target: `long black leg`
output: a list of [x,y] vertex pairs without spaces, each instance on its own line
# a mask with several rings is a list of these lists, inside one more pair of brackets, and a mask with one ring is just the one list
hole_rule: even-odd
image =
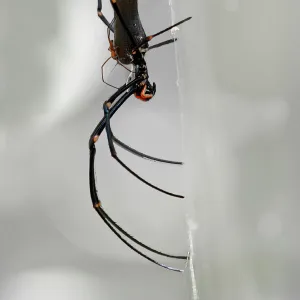
[[114,30],[111,24],[102,13],[102,0],[98,0],[98,5],[97,9],[98,15],[99,17],[106,26],[113,32],[114,32]]
[[122,25],[126,31],[133,45],[136,45],[135,41],[133,37],[124,20],[117,5],[117,0],[110,0],[113,8],[117,15],[120,20],[120,21],[122,24]]
[[142,247],[150,251],[159,255],[171,258],[180,259],[184,260],[188,259],[188,256],[184,256],[172,255],[164,253],[160,251],[154,249],[146,245],[135,238],[127,232],[121,227],[113,220],[112,220],[104,210],[102,207],[101,207],[104,217],[116,228],[126,236],[133,241]]
[[[120,95],[128,89],[141,82],[145,79],[148,79],[146,78],[140,78],[138,77],[131,81],[127,84],[125,84],[118,89],[107,101],[108,103],[113,104],[116,99]],[[89,141],[89,148],[91,149],[93,148],[95,143],[98,139],[105,127],[106,120],[104,117],[98,124],[91,135]],[[111,108],[110,113],[111,118],[114,114],[119,108],[123,103],[122,101],[118,101],[118,102]],[[123,100],[123,101],[127,101],[125,100],[127,99]],[[122,97],[120,100],[123,99]]]
[[[90,190],[93,204],[94,208],[105,223],[114,233],[117,237],[123,241],[126,245],[141,256],[159,266],[169,270],[179,272],[183,272],[183,270],[167,266],[156,261],[146,255],[140,251],[138,250],[128,242],[113,228],[113,224],[110,223],[107,219],[107,215],[101,206],[101,204],[98,198],[96,188],[94,182],[95,184],[94,169],[94,161],[96,150],[97,149],[93,148],[90,153]],[[139,243],[142,247],[147,246],[139,242]],[[182,257],[182,259],[188,259],[188,257],[184,256],[186,257]],[[157,254],[163,254],[158,251],[154,250],[155,251],[159,253]],[[173,258],[177,258],[181,259],[181,257],[175,257]],[[93,174],[91,177],[91,173]],[[153,248],[147,247],[151,249]],[[168,256],[171,257],[173,256]]]
[[139,151],[127,145],[114,136],[113,132],[112,134],[112,138],[115,143],[122,148],[127,151],[142,158],[147,159],[158,162],[166,163],[171,164],[181,165],[183,164],[182,162],[167,160],[150,156]]
[[172,196],[178,198],[184,198],[184,196],[172,193],[162,189],[152,184],[141,177],[127,166],[124,162],[118,158],[113,142],[112,133],[110,126],[110,112],[106,102],[103,106],[103,107],[106,119],[106,129],[108,141],[109,146],[112,157],[124,168],[130,173],[138,179],[147,185],[153,188],[154,189],[159,191],[170,196]]
[[[111,226],[114,226],[118,229],[129,238],[143,247],[151,251],[161,255],[173,258],[182,259],[188,259],[188,256],[178,256],[166,254],[151,248],[140,242],[130,235],[112,220],[106,213],[103,209],[100,201],[98,198],[96,186],[95,182],[95,178],[94,163],[96,151],[95,145],[93,142],[93,138],[95,133],[99,136],[103,130],[105,125],[105,116],[99,123],[93,133],[90,140],[90,169],[89,173],[90,183],[90,192],[92,200],[93,205],[95,209],[106,224],[125,244],[140,255],[152,262],[164,268],[175,271],[180,272],[184,271],[164,265],[157,262],[136,249],[120,236],[120,234]],[[115,106],[112,107],[111,112],[111,117],[121,106],[135,91],[134,89],[128,92],[119,99]],[[117,91],[110,99],[111,103],[115,100],[118,95]],[[128,84],[128,86],[133,84]],[[111,222],[112,224],[108,223]]]
[[90,157],[90,189],[93,205],[96,210],[100,210],[105,219],[121,232],[130,239],[139,245],[150,251],[163,256],[171,258],[180,259],[184,259],[184,260],[188,259],[188,256],[180,256],[167,254],[160,251],[154,249],[148,246],[136,239],[127,232],[114,221],[109,216],[105,211],[102,206],[98,197],[96,189],[95,178],[94,163],[96,150],[95,148],[91,150]]
[[151,35],[151,38],[153,38],[164,33],[169,30],[179,25],[180,25],[185,22],[191,19],[193,17],[189,17],[185,19],[184,19],[181,21],[180,21],[173,25],[168,27],[163,30],[158,32],[158,33]]
[[161,31],[157,33],[146,37],[146,39],[139,44],[135,47],[134,47],[133,51],[139,48],[143,45],[150,41],[151,40],[155,37],[162,34],[171,29],[191,19],[193,17],[189,17],[173,25],[168,27]]
[[99,208],[96,208],[96,210],[107,226],[114,232],[117,237],[121,240],[130,248],[141,256],[155,264],[159,266],[168,270],[182,273],[184,270],[176,268],[171,267],[158,262],[151,258],[146,255],[137,249],[133,246],[120,235],[107,220],[106,220],[101,211]]
[[[103,131],[105,127],[106,123],[106,117],[104,116],[101,121],[97,125],[89,139],[90,159],[90,168],[89,172],[90,184],[90,191],[92,200],[94,207],[101,204],[98,198],[97,193],[95,182],[94,162],[96,151],[95,143],[96,143],[100,135]],[[127,88],[131,88],[130,91],[126,92],[117,102],[111,109],[111,118],[114,114],[124,103],[136,90],[135,84],[141,83],[142,79],[137,77],[136,79],[129,83],[130,84],[125,84],[117,91],[106,101],[113,104],[117,97],[124,93]]]
[[149,47],[148,50],[148,51],[152,49],[161,47],[165,45],[167,45],[173,43],[179,39],[176,38],[174,39],[170,39],[160,43],[158,43]]

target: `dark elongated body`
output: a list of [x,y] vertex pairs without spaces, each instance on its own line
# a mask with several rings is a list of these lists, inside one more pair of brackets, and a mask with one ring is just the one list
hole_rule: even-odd
[[[119,10],[122,15],[123,19],[133,38],[136,45],[146,40],[146,35],[139,16],[138,9],[138,0],[118,0],[118,6]],[[115,16],[114,31],[114,46],[120,62],[126,65],[132,63],[132,50],[135,46],[128,35],[126,30],[122,24],[118,16],[115,11],[114,16]],[[142,48],[147,49],[149,44],[147,43],[142,46]]]

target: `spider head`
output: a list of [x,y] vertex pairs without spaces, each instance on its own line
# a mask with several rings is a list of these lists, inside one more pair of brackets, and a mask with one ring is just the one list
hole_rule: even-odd
[[155,95],[156,91],[156,85],[154,82],[151,86],[151,83],[147,80],[140,84],[139,88],[135,94],[135,97],[143,101],[149,101]]

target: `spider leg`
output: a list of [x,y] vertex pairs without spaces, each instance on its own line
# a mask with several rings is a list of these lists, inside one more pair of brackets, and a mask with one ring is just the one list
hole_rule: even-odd
[[170,39],[160,43],[158,43],[149,47],[148,50],[148,51],[155,48],[159,48],[159,47],[173,43],[179,39],[176,38],[174,39]]
[[[111,118],[114,114],[119,108],[127,99],[126,97],[130,97],[136,90],[136,88],[133,89],[134,86],[138,84],[144,80],[144,78],[143,78],[138,77],[128,83],[126,83],[117,90],[107,101],[108,103],[113,104],[114,102],[117,98],[119,96],[127,90],[129,90],[123,95],[121,99],[119,99],[115,105],[111,108],[110,114]],[[98,124],[91,135],[89,141],[89,149],[93,149],[95,143],[98,139],[103,130],[104,130],[106,121],[104,117]],[[134,90],[134,92],[131,91]]]
[[117,89],[119,88],[108,83],[104,80],[104,67],[107,62],[111,59],[111,55],[102,65],[101,67],[102,81],[107,85],[112,87],[116,89]]
[[171,29],[179,25],[180,25],[185,22],[191,19],[193,17],[190,17],[186,18],[176,23],[175,24],[168,27],[158,32],[157,33],[150,36],[149,35],[150,39],[151,39],[166,32]]
[[170,26],[159,32],[157,32],[157,33],[146,37],[146,39],[136,46],[133,50],[134,51],[151,40],[155,37],[162,34],[171,29],[191,19],[193,17],[189,17],[185,19],[174,24],[175,25]]
[[102,215],[111,225],[117,229],[127,237],[134,242],[144,248],[159,255],[171,258],[187,260],[189,256],[181,256],[168,254],[154,249],[146,245],[135,238],[126,231],[120,226],[112,219],[110,217],[104,210],[100,201],[97,194],[96,185],[94,166],[94,165],[96,150],[97,149],[93,148],[90,153],[90,188],[92,199],[93,205],[96,211]]
[[105,218],[102,213],[100,209],[96,209],[97,212],[105,223],[114,233],[118,238],[130,248],[141,256],[155,264],[159,266],[168,270],[183,273],[184,271],[184,270],[168,266],[164,264],[158,262],[146,255],[142,252],[137,249],[133,246],[121,236]]
[[127,145],[114,136],[113,132],[112,134],[112,138],[115,143],[122,148],[133,154],[142,158],[147,159],[158,162],[166,163],[171,164],[181,165],[183,164],[182,162],[167,160],[150,156],[150,155],[145,154]]
[[[107,85],[116,89],[120,89],[119,88],[115,86],[110,84],[104,80],[104,68],[105,64],[113,57],[110,56],[102,65],[101,67],[102,81]],[[116,59],[117,61],[115,65],[111,71],[109,72],[112,73],[114,69],[115,69],[117,65],[119,65],[126,69],[127,71],[131,73],[136,73],[132,71],[125,66],[121,63],[120,63],[118,59]]]
[[104,216],[110,223],[127,237],[142,247],[150,251],[159,255],[171,258],[186,260],[188,259],[188,256],[181,256],[168,254],[154,249],[146,245],[135,238],[127,232],[121,227],[113,220],[112,220],[104,210],[101,206],[102,212],[102,213]]
[[[107,85],[112,87],[116,89],[118,89],[119,88],[115,86],[110,84],[104,80],[104,67],[107,62],[112,58],[117,61],[116,65],[114,67],[111,71],[110,73],[114,70],[117,65],[120,65],[128,71],[131,72],[133,72],[130,70],[119,61],[116,51],[116,49],[113,44],[113,40],[110,39],[110,29],[108,26],[107,31],[107,36],[110,47],[109,48],[110,53],[111,51],[111,56],[105,61],[101,67],[102,77],[102,81]],[[115,18],[114,18],[111,23],[112,25],[115,21]]]
[[98,5],[97,9],[98,15],[99,17],[106,26],[113,32],[114,32],[114,30],[111,24],[102,13],[102,0],[98,0]]
[[[140,242],[130,235],[124,230],[115,222],[109,217],[102,207],[100,201],[98,197],[97,192],[95,181],[95,177],[94,164],[96,151],[94,139],[95,135],[99,136],[104,129],[105,125],[105,116],[99,123],[95,129],[91,137],[89,145],[90,151],[90,168],[89,172],[90,184],[90,192],[92,200],[93,205],[95,209],[100,216],[108,227],[130,248],[141,256],[159,266],[169,270],[179,272],[183,272],[183,270],[167,266],[158,262],[154,260],[135,248],[128,242],[116,231],[115,227],[119,230],[125,235],[132,240],[141,246],[151,251],[164,256],[180,259],[184,259],[188,260],[188,256],[177,256],[166,254],[151,248]],[[117,102],[112,108],[111,115],[112,116],[130,96],[134,93],[136,89],[131,89],[131,91],[124,94]],[[110,103],[113,103],[120,93],[133,84],[132,82],[131,83],[120,88],[120,91],[118,91],[109,99]],[[141,80],[136,78],[133,82],[136,83]]]
[[134,73],[136,73],[125,66],[125,65],[119,62],[119,60],[117,60],[117,64],[121,65],[123,68],[130,72]]
[[132,170],[121,160],[119,158],[115,149],[112,136],[113,136],[110,125],[110,112],[108,106],[110,106],[106,101],[103,106],[104,111],[106,119],[106,129],[108,141],[109,146],[112,157],[124,168],[135,177],[147,185],[153,188],[154,189],[159,191],[170,196],[172,196],[178,198],[184,198],[184,196],[172,193],[162,189],[145,180]]

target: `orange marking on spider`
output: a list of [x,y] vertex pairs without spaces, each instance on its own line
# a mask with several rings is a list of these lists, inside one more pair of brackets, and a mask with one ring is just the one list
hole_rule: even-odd
[[116,49],[113,44],[113,40],[109,40],[109,43],[110,45],[108,50],[111,52],[111,58],[114,58],[112,59],[117,60],[117,56]]
[[146,91],[147,86],[145,84],[142,91],[140,94],[140,95],[135,94],[137,93],[134,94],[137,99],[144,101],[146,101],[152,98],[153,96],[153,94],[147,94],[145,93]]
[[98,135],[94,136],[93,139],[94,143],[96,143],[98,141],[99,137]]

